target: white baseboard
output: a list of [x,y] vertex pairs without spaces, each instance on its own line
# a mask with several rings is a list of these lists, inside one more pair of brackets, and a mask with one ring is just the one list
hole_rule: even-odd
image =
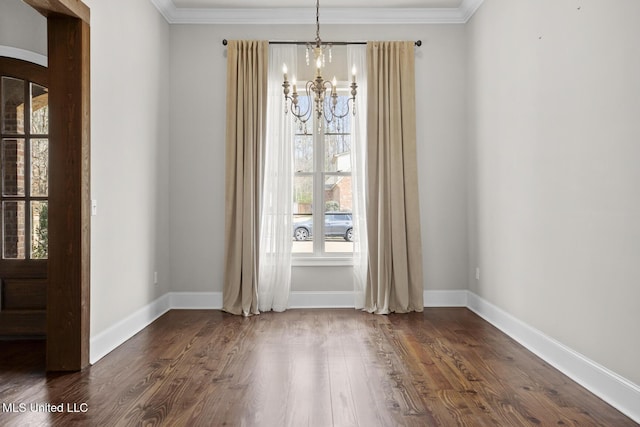
[[[635,421],[640,423],[640,387],[558,342],[473,293],[465,290],[437,291],[424,291],[425,307],[467,307],[569,377]],[[90,360],[93,364],[147,326],[163,314],[172,309],[222,309],[222,292],[173,292],[164,295],[90,340]],[[297,291],[290,294],[289,308],[354,308],[354,292],[303,292]]]
[[165,294],[151,303],[137,311],[90,339],[90,363],[93,364],[136,334],[172,308],[170,302],[169,294]]
[[560,343],[471,292],[468,292],[468,308],[512,338],[529,350],[573,380],[635,421],[640,423],[640,387]]

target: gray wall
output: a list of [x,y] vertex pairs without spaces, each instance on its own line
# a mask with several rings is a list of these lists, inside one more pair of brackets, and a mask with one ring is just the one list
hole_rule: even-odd
[[[222,291],[224,252],[224,168],[226,49],[221,43],[222,39],[247,39],[306,40],[315,36],[315,26],[173,25],[171,29],[171,219],[171,261],[172,289],[176,291]],[[416,54],[419,177],[425,275],[425,289],[465,289],[467,285],[467,260],[466,103],[466,43],[464,25],[352,26],[322,25],[321,35],[332,40],[403,39],[424,41]],[[294,290],[350,290],[352,286],[350,269],[339,269],[314,267],[313,273],[305,274],[303,266],[294,270],[292,286]]]
[[47,36],[46,19],[40,14],[20,0],[0,0],[0,46],[6,46],[21,49],[43,55],[47,55]]
[[[169,158],[169,25],[151,3],[145,0],[92,0],[85,2],[91,7],[92,197],[98,201],[98,215],[92,218],[91,311],[91,333],[93,337],[169,291]],[[159,284],[154,285],[153,272],[158,271]]]
[[486,0],[468,25],[470,174],[469,179],[470,246],[469,273],[481,268],[480,282],[470,273],[469,289],[552,338],[640,385],[640,342],[637,331],[640,320],[640,199],[638,195],[640,142],[640,28],[636,23],[640,12],[640,2],[632,0],[578,2]]

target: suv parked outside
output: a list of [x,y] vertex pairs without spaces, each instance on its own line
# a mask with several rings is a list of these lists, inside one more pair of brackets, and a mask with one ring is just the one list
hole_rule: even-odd
[[[343,237],[346,241],[353,242],[353,235],[352,214],[348,212],[325,212],[324,233],[326,237]],[[293,234],[294,239],[298,241],[304,241],[312,238],[313,221],[311,215],[307,216],[295,218],[293,223],[294,227]]]

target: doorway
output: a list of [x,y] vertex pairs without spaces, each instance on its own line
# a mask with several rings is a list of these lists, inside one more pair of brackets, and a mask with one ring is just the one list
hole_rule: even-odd
[[[46,289],[46,371],[76,371],[89,366],[90,244],[90,56],[89,8],[81,0],[22,0],[47,18],[48,72],[48,94],[49,126],[48,133],[48,193],[46,198],[47,230],[47,259],[28,259],[33,263],[46,264],[46,275],[39,271],[40,277],[24,277],[19,280],[29,280]],[[26,212],[28,204],[44,200],[26,196],[18,201],[23,204]],[[41,214],[38,218],[26,219],[30,224],[28,233],[34,234],[33,223],[41,221]],[[33,251],[29,243],[25,243],[25,251]]]

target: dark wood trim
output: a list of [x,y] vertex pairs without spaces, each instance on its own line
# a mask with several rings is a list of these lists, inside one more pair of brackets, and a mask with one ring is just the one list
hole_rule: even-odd
[[80,0],[22,0],[31,6],[43,15],[47,17],[55,15],[61,15],[78,18],[89,24],[90,22],[90,9]]
[[[2,272],[9,277],[21,277],[42,278],[46,278],[47,265],[48,261],[46,260],[2,260]],[[41,270],[43,274],[36,274]]]
[[89,51],[90,35],[89,25],[84,20],[50,13],[48,17],[48,48],[50,95],[50,179],[49,218],[49,276],[47,324],[47,371],[69,371],[81,369],[89,365],[90,217],[90,65]]
[[33,338],[37,337],[41,337],[45,335],[46,327],[46,310],[8,310],[6,311],[0,311],[0,325],[5,324],[10,324],[15,325],[9,328],[0,326],[0,335],[13,337],[17,336],[26,337],[28,336]]
[[29,80],[43,86],[47,87],[49,86],[48,79],[48,69],[40,65],[12,58],[0,56],[0,67],[3,71],[3,75],[24,79],[24,76],[29,76]]

